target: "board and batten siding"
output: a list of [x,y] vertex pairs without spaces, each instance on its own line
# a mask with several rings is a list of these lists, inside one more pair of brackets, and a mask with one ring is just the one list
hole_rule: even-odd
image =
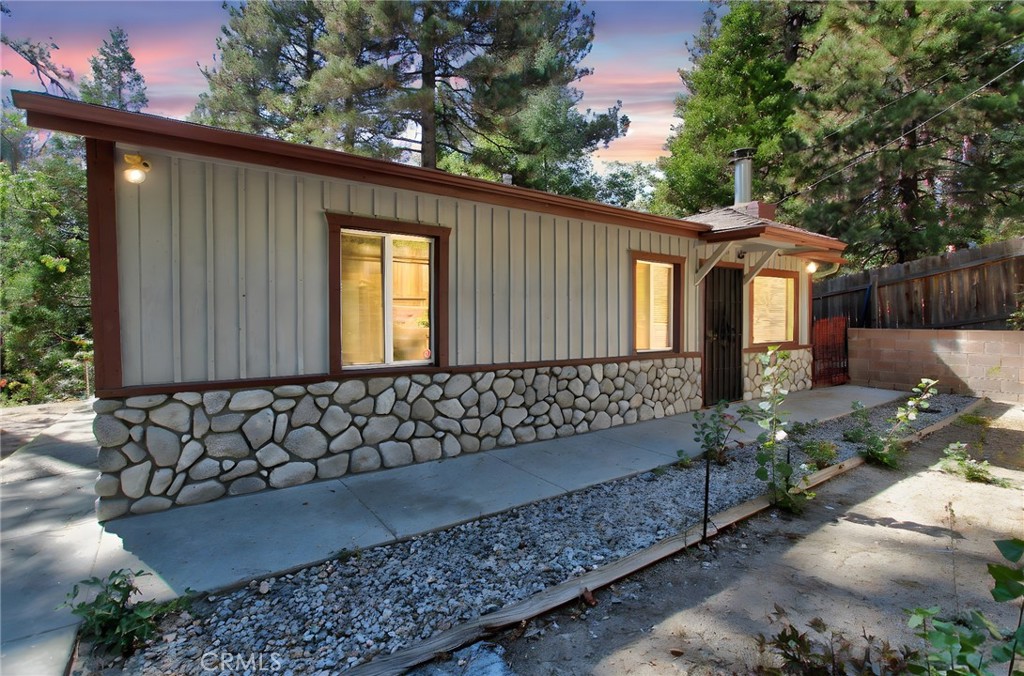
[[[458,366],[630,356],[632,349],[632,288],[630,250],[684,257],[682,351],[700,351],[699,296],[690,279],[706,248],[692,238],[333,179],[145,150],[152,167],[145,183],[137,186],[117,181],[123,372],[125,386],[323,374],[329,371],[327,210],[452,228],[449,275],[449,363]],[[794,270],[799,263],[781,259],[771,266]]]

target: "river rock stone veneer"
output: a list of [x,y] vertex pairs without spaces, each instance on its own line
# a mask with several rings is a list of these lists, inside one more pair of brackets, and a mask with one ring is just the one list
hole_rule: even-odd
[[317,480],[429,461],[521,443],[567,436],[679,413],[701,407],[700,358],[681,358],[452,374],[403,375],[229,391],[184,392],[95,401],[94,435],[100,444],[97,513],[101,522],[130,513],[140,514],[273,488],[284,488]]
[[[786,350],[791,354],[789,359],[785,364],[786,376],[783,382],[783,388],[789,391],[798,391],[812,388],[812,350],[808,348]],[[762,397],[763,369],[759,361],[760,353],[754,352],[744,353],[744,399],[749,400]]]

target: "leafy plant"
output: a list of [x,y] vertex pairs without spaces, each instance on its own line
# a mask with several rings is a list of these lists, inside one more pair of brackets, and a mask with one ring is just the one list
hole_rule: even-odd
[[[732,433],[741,429],[739,423],[743,420],[749,420],[749,407],[742,408],[738,416],[727,413],[728,402],[722,400],[706,412],[696,411],[693,427],[696,431],[696,439],[700,442],[705,462],[704,506],[702,538],[707,539],[709,506],[711,461],[713,460],[722,466],[728,462],[729,438]],[[681,461],[689,459],[684,449],[677,452]]]
[[755,456],[758,466],[754,476],[767,483],[770,503],[794,514],[800,512],[807,500],[814,496],[811,492],[795,490],[792,484],[793,467],[788,456],[780,455],[787,436],[786,428],[788,424],[783,418],[784,412],[780,409],[788,392],[782,386],[785,373],[785,363],[789,358],[789,352],[779,350],[778,346],[773,346],[758,356],[762,372],[762,399],[755,410],[744,406],[740,414],[754,420],[762,430],[758,438],[759,447]]
[[907,647],[897,650],[889,644],[865,633],[863,637],[867,646],[857,646],[841,632],[830,628],[821,618],[814,618],[808,624],[809,632],[801,632],[789,620],[783,608],[776,604],[770,619],[782,623],[782,629],[769,639],[760,633],[756,640],[758,651],[763,654],[769,652],[781,659],[782,667],[758,667],[755,673],[771,676],[786,674],[812,674],[819,675],[874,674],[883,675],[904,673],[910,661],[918,658],[918,654]]
[[[727,412],[728,404],[724,399],[706,411],[695,411],[693,427],[696,431],[696,439],[700,444],[705,458],[711,459],[719,465],[724,465],[728,463],[729,439],[732,433],[741,430],[739,423],[750,418],[740,413],[734,415]],[[680,450],[676,453],[681,459],[689,457],[684,450]]]
[[[93,642],[95,649],[108,651],[113,650],[123,656],[129,655],[148,641],[155,634],[159,617],[183,609],[190,603],[187,596],[164,603],[159,603],[153,600],[132,602],[131,598],[141,593],[135,583],[136,578],[150,574],[140,570],[135,572],[123,568],[111,572],[105,579],[93,576],[74,585],[62,607],[70,607],[74,615],[82,618],[80,633],[82,638]],[[97,588],[96,596],[90,601],[75,602],[82,591],[82,587]]]
[[942,469],[948,473],[962,476],[968,481],[1006,487],[1011,487],[1010,481],[994,476],[991,472],[989,463],[983,460],[979,461],[971,457],[967,449],[967,444],[960,442],[955,442],[948,445],[943,452],[945,457],[941,464]]
[[828,467],[837,458],[837,448],[836,444],[825,440],[810,440],[802,444],[800,448],[816,466],[819,470]]
[[997,602],[1011,602],[1020,599],[1022,604],[1015,630],[1001,630],[977,610],[972,610],[965,622],[940,618],[938,607],[913,609],[908,626],[918,630],[916,634],[925,640],[930,648],[908,665],[908,672],[915,674],[957,674],[986,675],[995,673],[991,670],[992,665],[1008,663],[1007,676],[1014,676],[1024,673],[1014,669],[1017,657],[1024,658],[1024,570],[1020,560],[1024,554],[1024,539],[1016,539],[996,541],[996,546],[1009,565],[988,563],[988,571],[996,583],[990,593]]
[[854,422],[854,427],[844,430],[842,434],[844,440],[854,443],[863,443],[871,432],[870,415],[870,410],[860,401],[854,401],[852,404],[852,410],[851,417]]
[[902,437],[912,429],[912,422],[916,420],[919,411],[929,408],[928,400],[938,392],[935,386],[938,381],[923,377],[912,391],[912,395],[903,405],[898,407],[895,416],[886,421],[891,425],[884,437],[874,433],[868,435],[861,453],[869,462],[895,468],[899,466],[906,449]]

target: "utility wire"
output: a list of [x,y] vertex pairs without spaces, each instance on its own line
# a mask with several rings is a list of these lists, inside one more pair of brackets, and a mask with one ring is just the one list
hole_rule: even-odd
[[[953,71],[948,71],[932,80],[906,92],[897,98],[868,113],[862,115],[826,135],[817,144],[799,149],[794,152],[799,153],[818,149],[824,145],[824,141],[877,114],[908,97],[950,76]],[[968,65],[974,63],[984,57],[992,54],[1022,37],[1024,33],[1018,33],[1002,43],[968,61]]]
[[976,94],[1024,63],[1024,58],[1019,61],[974,90],[951,104],[914,127],[876,148],[865,153],[856,159],[837,170],[828,174],[802,189],[796,192],[787,195],[774,204],[778,205],[792,197],[805,193],[823,182],[868,159],[888,146],[899,141],[907,135],[920,129],[930,122]]

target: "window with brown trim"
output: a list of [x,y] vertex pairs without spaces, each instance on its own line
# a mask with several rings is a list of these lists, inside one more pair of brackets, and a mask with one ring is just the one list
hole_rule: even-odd
[[331,370],[396,366],[446,365],[448,228],[378,220],[354,216],[328,213],[331,255]]
[[798,273],[789,271],[767,270],[762,272],[752,280],[750,296],[751,318],[751,341],[752,345],[787,344],[796,342],[797,294],[797,283]]
[[658,352],[676,352],[680,351],[681,300],[682,258],[639,252],[632,252],[634,288],[633,299],[633,344],[635,353]]

